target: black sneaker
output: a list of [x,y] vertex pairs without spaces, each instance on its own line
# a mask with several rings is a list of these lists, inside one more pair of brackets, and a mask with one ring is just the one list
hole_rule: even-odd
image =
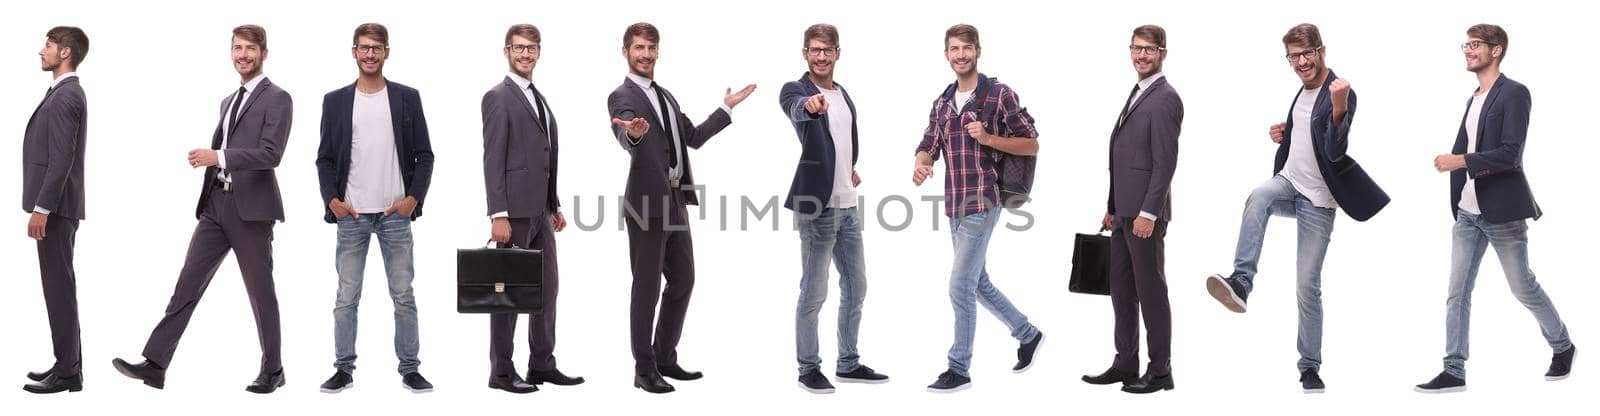
[[1023,344],[1019,348],[1017,352],[1018,358],[1018,363],[1012,368],[1013,373],[1021,373],[1030,369],[1033,364],[1035,355],[1044,338],[1042,331],[1037,333],[1033,340]]
[[353,387],[353,378],[351,374],[343,371],[335,371],[337,372],[320,386],[320,391],[324,393],[338,393]]
[[1466,387],[1465,380],[1452,375],[1446,372],[1442,372],[1428,383],[1416,385],[1414,390],[1423,393],[1449,393],[1465,391]]
[[853,383],[878,384],[886,383],[889,379],[888,375],[883,375],[864,365],[858,365],[856,369],[846,373],[835,373],[840,382]]
[[1324,393],[1326,388],[1325,384],[1319,375],[1317,369],[1306,369],[1301,374],[1300,381],[1302,385],[1303,392],[1309,394],[1317,394]]
[[1550,366],[1545,376],[1546,381],[1557,381],[1565,379],[1570,375],[1571,367],[1575,354],[1576,346],[1571,346],[1568,350],[1554,355]]
[[829,394],[834,393],[835,388],[818,369],[813,369],[799,376],[798,381],[798,385],[803,389],[809,392],[819,394]]
[[406,389],[414,393],[427,393],[433,391],[433,385],[429,382],[418,372],[412,372],[403,376],[403,384]]
[[1229,310],[1238,313],[1245,313],[1247,308],[1248,290],[1235,278],[1223,276],[1219,274],[1214,274],[1208,277],[1206,284],[1209,293]]
[[971,378],[958,374],[952,370],[948,370],[940,375],[936,381],[927,387],[929,392],[940,393],[950,393],[967,389],[971,386]]

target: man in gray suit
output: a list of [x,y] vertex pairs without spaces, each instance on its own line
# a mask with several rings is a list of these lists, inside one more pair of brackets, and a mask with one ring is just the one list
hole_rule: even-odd
[[543,94],[533,85],[532,72],[540,56],[541,34],[536,26],[518,23],[508,29],[503,50],[509,66],[509,75],[483,95],[481,107],[484,145],[483,166],[488,212],[491,222],[491,239],[502,246],[541,250],[543,254],[542,287],[542,310],[529,314],[528,336],[529,350],[529,372],[526,380],[519,376],[512,360],[517,314],[495,314],[491,316],[490,346],[491,368],[489,387],[519,394],[537,391],[536,384],[575,385],[585,382],[582,377],[569,377],[559,371],[553,356],[559,281],[554,233],[564,230],[566,223],[557,194],[557,172],[558,134],[556,122]]
[[[694,125],[670,93],[653,81],[653,67],[658,55],[659,31],[650,23],[637,23],[628,27],[623,36],[623,55],[629,63],[630,74],[608,98],[608,110],[618,142],[632,156],[623,205],[628,230],[633,281],[630,308],[630,339],[636,366],[635,386],[651,393],[666,393],[675,390],[662,376],[683,380],[699,379],[702,373],[682,369],[677,363],[676,351],[694,282],[693,248],[687,222],[686,205],[698,205],[686,148],[698,148],[731,123],[730,110],[749,96],[756,87],[752,84],[736,92],[727,90],[722,107],[701,124]],[[668,285],[662,291],[661,282],[663,275]],[[656,313],[658,302],[660,306],[659,320]]]
[[41,280],[51,330],[55,363],[46,372],[29,372],[28,377],[35,382],[24,386],[25,391],[40,394],[82,390],[81,346],[73,260],[76,233],[79,221],[85,218],[84,173],[86,134],[86,99],[75,70],[87,55],[89,43],[86,35],[78,27],[54,27],[47,32],[45,46],[40,50],[41,69],[52,73],[54,81],[27,124],[22,152],[24,161],[22,210],[31,214],[27,229],[28,236],[36,241]]
[[[1111,187],[1108,194],[1107,210],[1102,222],[1102,231],[1111,230],[1111,297],[1115,319],[1114,340],[1117,353],[1111,368],[1100,375],[1082,377],[1085,382],[1102,385],[1121,383],[1123,392],[1150,393],[1174,388],[1170,366],[1171,344],[1171,313],[1164,274],[1164,236],[1171,217],[1171,183],[1176,167],[1179,135],[1183,116],[1183,104],[1178,94],[1163,76],[1162,65],[1166,55],[1166,33],[1160,26],[1146,25],[1134,29],[1129,47],[1131,60],[1139,79],[1114,125],[1110,147],[1110,166]],[[1139,323],[1141,312],[1148,332],[1149,364],[1143,378],[1138,373]]]
[[118,372],[158,389],[164,388],[164,378],[181,337],[203,293],[229,251],[235,253],[256,320],[262,353],[259,376],[245,390],[261,394],[271,393],[285,384],[281,361],[279,315],[272,274],[271,246],[274,224],[284,219],[281,197],[274,171],[283,157],[293,117],[291,96],[261,74],[268,50],[264,28],[246,24],[233,29],[232,58],[242,86],[222,101],[211,147],[192,150],[188,155],[191,167],[206,168],[196,214],[199,221],[193,233],[185,262],[162,320],[155,327],[143,351],[145,361],[134,365],[119,358],[112,361]]

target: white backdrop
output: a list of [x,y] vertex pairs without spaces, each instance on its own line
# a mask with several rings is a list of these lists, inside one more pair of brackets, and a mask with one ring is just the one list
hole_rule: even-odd
[[[5,278],[0,289],[0,372],[13,386],[0,389],[0,402],[73,413],[179,407],[178,413],[389,412],[567,412],[665,409],[666,413],[769,414],[1020,411],[1093,414],[1122,409],[1232,413],[1344,413],[1366,409],[1488,411],[1574,408],[1595,385],[1584,359],[1572,380],[1543,382],[1550,352],[1530,315],[1510,296],[1494,256],[1487,256],[1475,302],[1469,392],[1438,398],[1409,390],[1439,372],[1449,253],[1448,176],[1432,170],[1432,157],[1449,150],[1474,81],[1457,47],[1469,25],[1489,21],[1506,27],[1512,41],[1503,71],[1529,86],[1536,101],[1524,162],[1546,216],[1530,228],[1532,265],[1585,352],[1598,309],[1583,296],[1599,290],[1587,261],[1592,171],[1580,168],[1596,151],[1592,100],[1580,71],[1595,68],[1580,3],[1504,2],[1189,3],[849,2],[310,2],[161,4],[86,0],[66,3],[17,3],[0,20],[0,131],[15,141],[0,147],[0,160],[16,162],[22,130],[50,79],[35,66],[45,31],[56,25],[80,25],[93,41],[80,73],[90,104],[87,171],[88,213],[77,238],[86,391],[40,398],[17,390],[25,371],[47,368],[51,352],[33,245],[15,198],[0,225]],[[479,98],[506,73],[500,49],[506,26],[527,21],[541,27],[544,50],[534,77],[562,125],[560,190],[569,219],[593,225],[599,213],[571,207],[622,193],[628,158],[609,133],[603,100],[626,74],[619,43],[625,25],[644,19],[663,33],[658,76],[697,121],[716,108],[725,88],[757,83],[755,95],[733,112],[734,124],[690,157],[711,195],[707,220],[694,223],[699,279],[681,349],[682,364],[708,375],[662,397],[633,390],[626,315],[630,277],[613,199],[603,229],[561,233],[560,368],[589,382],[519,397],[486,389],[488,318],[453,313],[454,249],[479,245],[489,234],[482,191]],[[1015,345],[998,322],[981,312],[971,390],[946,397],[923,392],[944,366],[953,323],[946,292],[951,247],[943,213],[917,201],[911,228],[896,232],[877,226],[877,212],[867,212],[868,294],[860,346],[865,363],[893,377],[887,386],[841,385],[837,394],[817,397],[794,387],[793,308],[798,292],[798,239],[785,212],[775,232],[770,215],[751,231],[738,231],[738,196],[766,199],[786,192],[799,151],[792,129],[775,105],[780,86],[806,71],[799,52],[804,28],[819,21],[838,25],[843,39],[837,79],[852,92],[860,113],[862,191],[873,208],[881,197],[939,195],[940,183],[911,187],[912,155],[932,100],[953,77],[941,52],[943,29],[962,21],[978,26],[985,46],[979,69],[1012,85],[1038,121],[1042,149],[1031,231],[998,230],[989,251],[994,282],[1051,337],[1030,373],[1010,375]],[[393,48],[386,74],[422,91],[438,161],[425,215],[415,225],[423,371],[439,388],[431,395],[409,395],[393,371],[391,311],[376,249],[369,263],[356,389],[331,397],[314,388],[331,373],[334,226],[322,223],[314,163],[321,95],[355,80],[348,40],[355,26],[371,20],[388,25]],[[278,173],[290,219],[276,228],[276,279],[284,326],[286,390],[263,398],[243,392],[258,365],[255,329],[234,262],[224,263],[171,364],[166,391],[154,391],[113,371],[111,357],[136,358],[168,299],[190,234],[201,173],[186,166],[185,151],[208,145],[219,100],[238,85],[226,51],[231,27],[259,23],[270,32],[266,74],[297,99],[296,123]],[[1109,301],[1065,292],[1072,234],[1096,229],[1103,207],[1108,132],[1135,77],[1125,49],[1133,26],[1162,24],[1170,33],[1166,73],[1187,104],[1166,267],[1175,317],[1175,391],[1142,398],[1081,383],[1078,375],[1103,371],[1113,355]],[[1270,174],[1272,151],[1265,128],[1282,120],[1299,81],[1282,58],[1281,34],[1300,21],[1321,25],[1330,67],[1349,80],[1361,98],[1350,151],[1395,199],[1372,221],[1359,224],[1340,214],[1324,274],[1327,396],[1304,396],[1296,383],[1293,222],[1274,219],[1249,314],[1228,313],[1203,291],[1203,276],[1228,271],[1244,197]],[[822,314],[824,368],[832,368],[837,288]],[[20,176],[0,168],[0,195],[18,196]],[[729,196],[730,231],[718,231],[722,195]],[[906,219],[902,204],[884,211],[890,224]]]

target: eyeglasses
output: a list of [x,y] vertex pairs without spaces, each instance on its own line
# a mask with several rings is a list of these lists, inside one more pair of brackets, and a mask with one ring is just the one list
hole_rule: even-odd
[[1461,49],[1465,51],[1470,50],[1475,50],[1482,46],[1498,46],[1497,44],[1484,41],[1480,40],[1474,40],[1467,42],[1460,45]]
[[803,49],[809,56],[815,57],[819,56],[832,57],[837,55],[841,48],[834,47],[832,48],[812,48],[808,47]]
[[385,45],[354,45],[353,48],[356,52],[363,54],[374,54],[386,52],[390,48]]
[[1297,62],[1303,58],[1308,60],[1316,58],[1317,54],[1323,47],[1319,46],[1318,47],[1297,53],[1289,53],[1284,56],[1289,62],[1293,63]]
[[541,51],[540,45],[536,44],[511,44],[504,47],[513,54],[530,53],[528,54],[538,55]]
[[1164,47],[1150,46],[1130,45],[1129,48],[1131,54],[1148,55],[1155,55],[1166,50]]

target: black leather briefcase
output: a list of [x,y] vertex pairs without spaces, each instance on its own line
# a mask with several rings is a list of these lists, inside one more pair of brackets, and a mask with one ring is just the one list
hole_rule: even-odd
[[1072,266],[1069,281],[1069,291],[1075,293],[1101,295],[1110,295],[1110,237],[1102,234],[1081,234],[1076,234],[1072,256]]
[[542,306],[542,251],[516,248],[476,248],[472,249],[457,249],[457,277],[458,295],[457,312],[462,313],[536,313]]

